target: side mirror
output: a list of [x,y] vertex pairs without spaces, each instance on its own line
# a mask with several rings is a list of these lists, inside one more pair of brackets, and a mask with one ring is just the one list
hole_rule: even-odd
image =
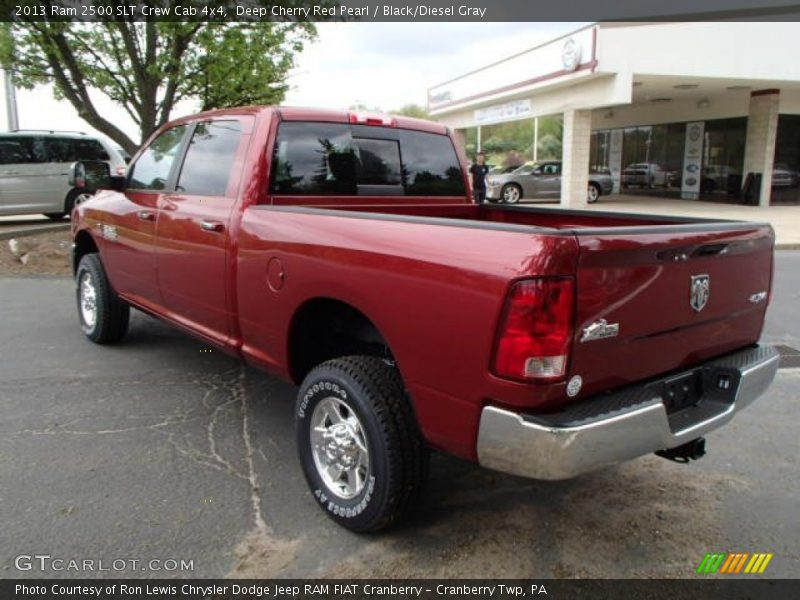
[[91,193],[101,189],[109,189],[120,191],[124,189],[125,181],[125,177],[111,177],[110,168],[106,162],[100,161],[80,161],[72,164],[69,170],[68,182],[70,186]]

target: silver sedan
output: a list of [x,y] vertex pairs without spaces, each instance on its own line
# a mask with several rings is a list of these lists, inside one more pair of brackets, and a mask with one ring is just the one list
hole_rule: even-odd
[[[486,197],[488,201],[502,201],[509,204],[517,204],[522,198],[553,199],[559,199],[561,190],[561,161],[547,161],[525,164],[510,173],[495,175],[490,174],[487,179],[487,192]],[[587,192],[587,203],[596,203],[600,196],[610,194],[613,189],[613,178],[607,174],[590,174]]]

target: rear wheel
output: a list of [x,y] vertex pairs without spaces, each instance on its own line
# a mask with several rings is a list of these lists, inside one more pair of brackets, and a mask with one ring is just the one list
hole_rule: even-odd
[[588,187],[587,198],[587,202],[590,204],[596,203],[601,195],[601,191],[599,187],[596,183],[589,183]]
[[382,529],[401,519],[414,504],[428,474],[428,452],[421,438],[411,406],[396,368],[377,358],[368,356],[351,356],[328,361],[314,368],[306,377],[299,391],[296,408],[296,436],[300,461],[312,494],[328,516],[342,526],[355,532],[368,532]]
[[501,195],[505,203],[512,204],[518,203],[521,198],[521,189],[518,185],[514,184],[506,184],[502,189]]
[[77,269],[76,278],[77,287],[76,291],[78,310],[81,326],[86,336],[92,341],[99,344],[107,344],[116,342],[122,339],[127,331],[129,320],[129,306],[120,299],[112,289],[98,255],[93,253],[84,256],[81,260]]

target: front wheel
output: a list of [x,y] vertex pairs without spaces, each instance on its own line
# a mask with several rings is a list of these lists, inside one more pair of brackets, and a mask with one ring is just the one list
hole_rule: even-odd
[[328,361],[314,368],[305,378],[298,394],[296,409],[296,437],[301,465],[312,494],[327,515],[345,528],[358,532],[378,531],[394,523],[407,513],[418,496],[428,473],[428,452],[421,438],[411,406],[397,369],[378,358],[366,356],[351,356]]
[[601,191],[598,185],[594,183],[590,183],[588,186],[587,197],[587,202],[590,204],[596,203],[601,195]]
[[518,185],[514,184],[506,184],[502,189],[501,195],[504,202],[510,204],[514,204],[518,203],[521,197],[521,189]]
[[81,327],[87,337],[92,341],[99,344],[107,344],[116,342],[122,339],[127,331],[129,320],[129,306],[118,297],[111,286],[98,255],[93,253],[85,255],[80,261],[76,274],[77,291],[76,291],[78,310]]

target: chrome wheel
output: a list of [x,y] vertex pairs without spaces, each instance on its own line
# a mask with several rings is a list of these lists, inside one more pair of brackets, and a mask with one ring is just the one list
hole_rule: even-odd
[[510,204],[514,204],[518,202],[520,198],[520,189],[514,185],[510,185],[505,187],[502,192],[504,201]]
[[599,191],[598,187],[593,184],[589,184],[588,189],[587,200],[589,204],[597,202],[600,195],[600,191]]
[[364,429],[359,419],[347,403],[336,397],[331,396],[322,399],[313,410],[311,421],[310,442],[315,465],[318,473],[328,489],[335,495],[343,499],[351,499],[361,494],[369,475],[369,451]]
[[84,323],[89,330],[93,329],[97,318],[97,292],[91,273],[85,272],[81,277],[79,284],[80,304],[81,316]]

